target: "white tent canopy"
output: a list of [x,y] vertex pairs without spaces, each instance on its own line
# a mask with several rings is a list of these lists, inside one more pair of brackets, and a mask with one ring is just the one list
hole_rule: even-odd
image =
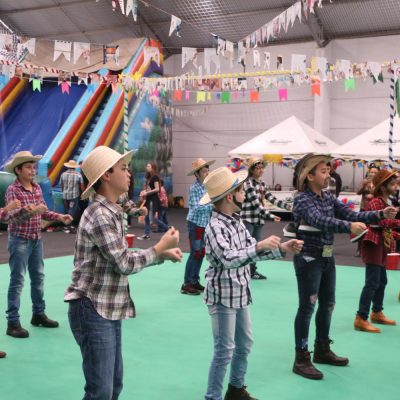
[[230,156],[238,156],[274,154],[285,156],[301,156],[309,152],[324,153],[330,153],[333,148],[337,147],[337,144],[332,141],[306,124],[295,117],[294,115],[287,119],[229,152]]
[[[349,157],[357,159],[371,160],[380,159],[388,159],[388,145],[390,122],[389,117],[374,127],[357,136],[357,137],[338,147],[332,150],[332,154],[345,157]],[[400,158],[400,123],[399,118],[397,115],[394,120],[393,143],[393,154],[394,158]]]

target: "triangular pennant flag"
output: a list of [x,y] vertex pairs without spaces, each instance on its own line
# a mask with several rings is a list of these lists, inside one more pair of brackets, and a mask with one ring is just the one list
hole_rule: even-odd
[[182,90],[175,90],[173,93],[173,100],[176,101],[182,101],[182,97],[183,93]]
[[169,36],[171,36],[175,31],[176,36],[180,37],[180,33],[181,21],[182,23],[181,19],[173,15],[171,15],[171,23],[169,32]]
[[70,92],[70,85],[67,81],[63,81],[61,84],[61,88],[62,94],[66,93],[69,94]]
[[196,94],[196,101],[197,103],[201,102],[205,102],[206,98],[206,93],[203,91],[198,91]]
[[225,50],[226,42],[225,40],[218,37],[217,42],[216,54],[218,55],[221,54],[223,56],[225,56]]
[[129,16],[129,13],[132,12],[133,18],[135,22],[137,21],[138,11],[138,0],[127,0],[126,9],[126,16]]
[[260,61],[260,53],[258,49],[253,49],[253,67],[259,66],[257,67],[260,67],[261,66]]
[[376,62],[367,62],[367,67],[371,73],[375,80],[378,80],[379,75],[382,73],[382,66],[380,63]]
[[280,101],[286,101],[288,98],[288,93],[287,89],[279,89],[278,92]]
[[320,83],[315,83],[311,85],[311,93],[314,97],[316,95],[320,96],[321,92],[321,87]]
[[186,90],[185,93],[185,100],[190,100],[190,91]]
[[307,60],[306,55],[300,54],[292,54],[291,61],[291,72],[301,72],[305,73],[306,71],[306,64]]
[[250,101],[253,102],[259,102],[259,98],[260,94],[258,90],[254,90],[250,91]]
[[78,72],[78,85],[85,84],[87,87],[88,83],[88,73],[82,72]]
[[349,90],[355,90],[355,79],[353,78],[348,78],[350,79],[345,79],[344,83],[345,91],[347,92]]
[[150,47],[150,46],[144,48],[144,65],[146,65],[152,61],[156,62],[159,67],[160,65],[160,52],[158,47]]
[[198,53],[197,48],[182,47],[182,70],[189,61],[197,68],[197,57]]
[[263,66],[264,70],[266,70],[270,68],[270,59],[271,57],[269,52],[264,51],[263,54],[264,58],[263,59]]

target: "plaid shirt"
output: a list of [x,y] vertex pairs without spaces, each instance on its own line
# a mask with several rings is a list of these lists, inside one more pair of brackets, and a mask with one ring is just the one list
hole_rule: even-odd
[[[391,229],[400,227],[400,219],[381,219],[378,224],[383,229],[376,229],[369,227],[367,234],[362,239],[372,242],[377,246],[383,238],[384,231],[386,230],[391,235],[392,239],[390,243],[390,250],[386,251],[389,253],[392,252],[396,252],[396,240],[400,240],[400,234],[397,232],[391,231]],[[389,206],[382,197],[375,197],[370,200],[367,206],[366,210],[378,211],[383,209]]]
[[7,222],[9,219],[9,214],[8,212],[3,209],[5,208],[0,208],[0,221],[3,222]]
[[75,246],[74,268],[72,274],[72,282],[66,290],[64,300],[69,301],[83,297],[89,298],[98,313],[103,317],[110,320],[118,320],[130,318],[135,316],[135,308],[130,295],[128,275],[137,273],[147,266],[159,263],[154,248],[132,252],[128,250],[127,245],[124,239],[123,214],[122,208],[117,204],[110,202],[104,197],[100,195],[95,195],[94,199],[83,213],[77,234]]
[[297,232],[297,238],[304,241],[303,252],[317,248],[321,248],[325,245],[332,245],[334,241],[334,233],[350,233],[351,229],[351,222],[360,222],[371,223],[379,221],[379,215],[377,211],[354,212],[347,206],[334,197],[329,191],[323,191],[320,196],[307,188],[304,192],[300,192],[294,199],[293,218],[297,226],[304,222],[309,225],[319,229],[323,232],[317,233],[309,233]]
[[77,171],[73,169],[69,169],[62,174],[60,180],[61,185],[63,193],[63,198],[66,200],[70,200],[78,198],[80,195],[80,185],[83,184],[83,179],[81,174]]
[[241,212],[241,218],[245,221],[254,224],[263,225],[267,219],[274,219],[276,216],[266,209],[265,201],[268,201],[276,206],[290,211],[292,207],[290,203],[279,200],[268,191],[264,182],[253,178],[249,178],[244,182],[245,198]]
[[221,304],[229,308],[245,308],[252,302],[249,284],[250,282],[250,268],[249,263],[255,261],[279,258],[283,256],[280,250],[272,251],[267,250],[263,253],[256,253],[256,240],[251,236],[238,216],[228,216],[217,211],[213,211],[211,219],[205,230],[206,256],[210,265],[206,272],[206,285],[204,293],[204,300],[207,305]]
[[9,219],[8,230],[9,234],[23,238],[32,240],[41,239],[41,219],[52,221],[57,220],[60,214],[54,212],[48,211],[40,215],[38,214],[32,215],[23,208],[29,204],[34,205],[45,204],[40,186],[36,182],[32,182],[32,191],[25,189],[17,179],[15,182],[8,186],[6,193],[6,202],[7,204],[13,200],[20,200],[21,204],[21,208],[16,209],[9,212]]
[[200,200],[206,193],[206,191],[203,184],[197,180],[190,187],[188,204],[189,210],[187,218],[188,221],[192,222],[198,226],[202,227],[206,227],[210,219],[212,209],[212,205],[199,205]]

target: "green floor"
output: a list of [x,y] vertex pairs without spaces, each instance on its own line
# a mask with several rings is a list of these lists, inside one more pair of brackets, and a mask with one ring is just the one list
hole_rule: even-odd
[[[260,399],[312,399],[377,399],[394,400],[399,398],[398,380],[400,369],[400,327],[384,327],[380,336],[353,331],[352,325],[364,272],[362,268],[338,267],[337,301],[332,328],[332,337],[335,341],[334,349],[340,354],[350,357],[350,366],[344,368],[323,366],[324,380],[315,382],[298,377],[291,372],[294,353],[293,346],[293,322],[297,300],[295,280],[291,262],[268,262],[260,267],[268,276],[268,281],[253,281],[253,298],[255,304],[251,307],[255,342],[250,359],[247,381],[252,394]],[[137,319],[125,321],[123,325],[123,353],[125,366],[124,391],[119,399],[164,400],[194,400],[203,398],[209,364],[212,354],[212,347],[209,317],[200,297],[190,297],[179,294],[184,265],[167,264],[148,269],[131,278],[131,288],[138,312]],[[67,320],[67,305],[63,303],[63,292],[69,281],[72,264],[72,256],[46,260],[46,295],[48,315],[60,321],[60,329],[48,330],[29,326],[30,312],[29,282],[23,293],[21,312],[23,325],[30,330],[30,339],[15,339],[5,335],[6,325],[5,314],[0,320],[0,349],[8,351],[7,359],[0,360],[0,399],[5,400],[66,400],[82,398],[83,381],[80,354],[70,332]],[[400,286],[400,273],[390,271],[385,303],[387,315],[400,320],[400,304],[396,301]],[[5,310],[8,279],[8,265],[0,265],[0,307]]]

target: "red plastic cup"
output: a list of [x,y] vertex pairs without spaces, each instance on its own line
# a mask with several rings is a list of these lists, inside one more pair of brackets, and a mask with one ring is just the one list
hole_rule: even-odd
[[386,269],[389,270],[399,270],[400,254],[400,253],[388,253],[387,256],[386,265]]
[[127,234],[125,237],[125,239],[129,248],[132,248],[134,243],[135,237],[135,235],[133,234]]

